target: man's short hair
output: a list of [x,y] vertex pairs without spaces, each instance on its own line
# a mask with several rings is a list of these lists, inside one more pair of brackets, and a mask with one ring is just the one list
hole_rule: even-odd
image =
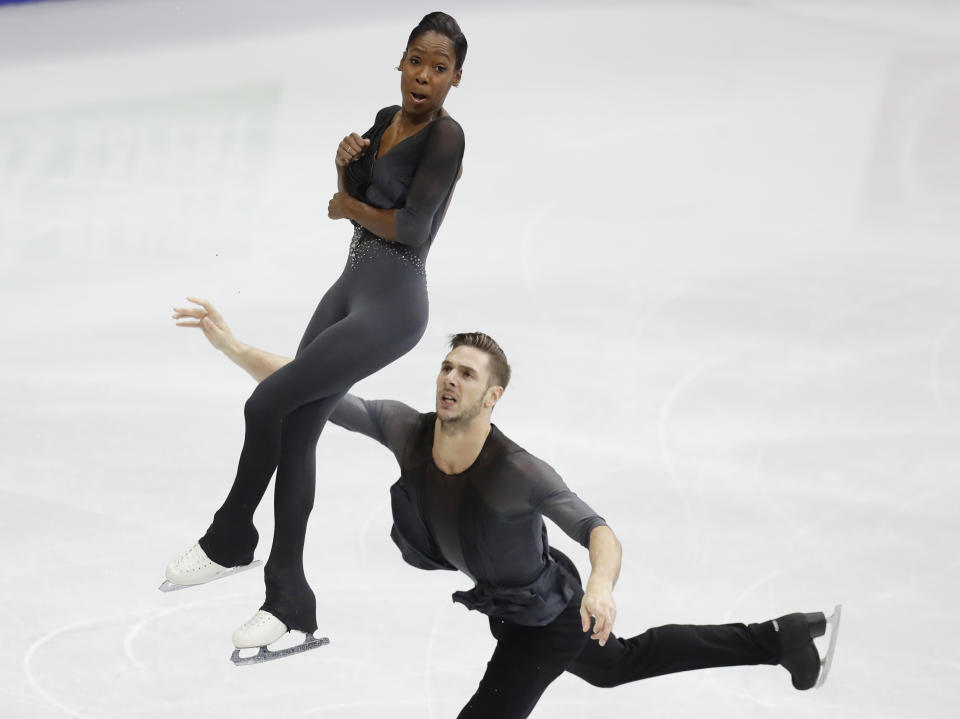
[[457,333],[449,338],[451,350],[461,346],[475,347],[488,355],[491,378],[489,386],[494,386],[498,385],[506,389],[511,375],[511,369],[504,352],[498,344],[487,334],[480,332]]

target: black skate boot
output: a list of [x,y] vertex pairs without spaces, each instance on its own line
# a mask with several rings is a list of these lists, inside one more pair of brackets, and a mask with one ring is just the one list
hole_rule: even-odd
[[785,615],[774,620],[774,625],[777,630],[781,653],[780,664],[790,672],[793,685],[797,690],[808,690],[815,686],[821,670],[821,659],[813,639],[825,635],[827,624],[826,616],[821,612],[816,613],[796,613]]

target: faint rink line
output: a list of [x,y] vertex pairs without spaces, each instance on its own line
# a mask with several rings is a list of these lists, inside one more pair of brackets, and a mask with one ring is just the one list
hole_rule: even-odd
[[[710,357],[688,372],[680,377],[670,390],[661,405],[658,413],[657,432],[657,439],[661,461],[667,471],[668,478],[680,497],[689,526],[694,527],[694,515],[688,491],[681,487],[680,478],[667,436],[667,426],[670,416],[679,397],[691,387],[705,374],[710,370],[726,362],[731,356],[727,353]],[[697,550],[702,546],[702,535],[697,531]]]
[[384,509],[390,507],[390,501],[387,499],[376,503],[374,507],[368,514],[361,526],[359,541],[359,548],[361,565],[365,566],[367,562],[367,545],[366,538],[375,520],[383,515]]
[[[548,303],[542,302],[542,294],[536,291],[538,285],[537,278],[541,274],[535,267],[533,248],[534,229],[562,205],[559,200],[552,200],[539,207],[524,223],[520,236],[520,247],[522,248],[523,272],[528,295],[534,300],[542,325],[551,317],[547,309]],[[675,286],[673,290],[658,300],[653,301],[649,307],[637,317],[634,318],[633,331],[637,332],[644,325],[661,313],[668,306],[688,292],[690,284],[682,283]]]
[[[443,604],[436,610],[428,637],[425,668],[422,672],[416,671],[400,675],[392,673],[393,677],[403,676],[414,678],[422,675],[424,680],[426,697],[419,701],[407,700],[400,702],[394,702],[390,699],[374,702],[343,703],[329,706],[326,705],[303,711],[303,715],[324,712],[335,707],[347,708],[355,706],[378,706],[391,703],[418,704],[426,703],[428,716],[435,717],[433,703],[432,680],[434,674],[439,673],[433,667],[434,650],[440,633],[439,629],[445,613],[449,609],[449,605]],[[457,668],[448,667],[440,671],[458,671],[473,668],[473,664],[467,664]]]
[[[163,701],[146,704],[140,704],[133,708],[127,710],[127,714],[123,715],[123,719],[127,719],[134,715],[142,715],[150,712],[157,716],[175,716],[190,719],[207,716],[206,713],[193,711],[192,708],[199,706],[204,707],[215,704],[222,707],[224,703],[222,698],[187,698],[177,700]],[[267,698],[280,697],[288,698],[292,692],[287,689],[274,689],[267,691],[261,687],[245,694],[235,692],[230,694],[229,700],[232,705],[250,700],[262,700]],[[241,719],[246,719],[246,715],[242,715]],[[241,715],[237,715],[239,719]]]
[[[679,475],[666,436],[666,426],[677,399],[705,373],[728,359],[730,355],[721,355],[709,359],[680,378],[671,390],[661,406],[658,425],[658,443],[661,449],[661,458],[675,487],[678,486]],[[833,315],[829,322],[820,326],[818,331],[843,322],[880,303],[900,298],[904,295],[940,286],[940,281],[887,291],[852,304]],[[734,601],[733,606],[737,606],[751,594],[783,573],[786,569],[780,568],[764,575],[744,590]],[[819,521],[800,525],[800,536],[806,535],[814,529],[841,514],[843,510],[835,508]],[[760,475],[766,454],[766,448],[760,448],[755,459],[752,475],[756,484]],[[680,493],[689,524],[693,519],[692,507],[686,491]],[[943,341],[959,322],[955,318],[942,336]],[[782,381],[775,385],[770,394],[787,382]],[[780,508],[780,514],[786,517],[790,514]],[[791,384],[800,384],[801,380],[793,380]],[[804,562],[793,562],[790,567]]]
[[558,200],[554,200],[545,203],[535,210],[524,223],[520,236],[520,245],[522,253],[523,274],[528,295],[533,299],[540,319],[540,326],[543,327],[549,317],[543,302],[540,301],[540,293],[536,292],[538,272],[534,270],[533,239],[534,229],[544,221],[550,214],[558,208],[560,204]]
[[428,715],[429,719],[434,719],[435,715],[432,687],[433,671],[433,656],[440,625],[444,614],[448,607],[446,605],[440,607],[436,613],[431,627],[427,645],[426,664],[424,676],[424,680]]
[[932,216],[940,220],[943,216],[950,217],[950,212],[956,212],[960,207],[954,194],[954,205],[945,213],[938,213],[936,206],[932,213],[928,202],[926,207],[921,198],[925,198],[931,193],[920,191],[917,179],[916,162],[919,131],[923,122],[932,114],[929,108],[933,101],[944,88],[956,91],[960,86],[960,75],[954,67],[952,71],[932,79],[927,78],[925,83],[913,91],[906,101],[905,110],[901,115],[906,126],[904,133],[906,139],[901,143],[897,166],[897,177],[905,195],[909,209],[919,210],[928,218]]
[[710,672],[706,678],[713,689],[717,698],[722,700],[731,710],[736,709],[742,710],[742,702],[747,701],[768,711],[775,710],[779,703],[756,696],[748,691],[729,682],[729,677],[720,672]]
[[873,307],[942,287],[944,283],[938,280],[908,282],[905,286],[898,286],[875,293],[853,302],[832,312],[825,320],[812,326],[811,334],[815,335],[831,327],[839,325],[853,317],[857,317]]
[[84,714],[61,701],[43,688],[33,671],[32,667],[34,656],[42,646],[65,634],[82,629],[95,627],[99,625],[108,624],[128,615],[126,614],[114,615],[93,620],[74,622],[49,632],[41,637],[28,647],[23,657],[23,670],[29,684],[45,701],[68,715],[77,719],[97,719],[94,715]]
[[[799,559],[777,568],[765,574],[743,590],[733,601],[730,609],[724,617],[724,621],[732,621],[734,609],[763,586],[794,569],[820,560],[816,555]],[[853,507],[867,506],[872,498],[854,495],[843,504],[821,515],[815,520],[802,525],[797,534],[792,538],[792,542],[796,542],[825,525],[835,524],[836,520]],[[911,492],[910,496],[894,504],[901,515],[913,506],[921,504],[942,493],[942,488],[931,488],[924,492]],[[936,579],[943,575],[949,575],[960,566],[960,558],[954,562],[919,577],[911,577],[912,580]],[[860,547],[847,543],[844,548],[849,552]],[[874,546],[873,540],[866,540],[865,546]],[[907,486],[913,486],[913,482],[907,482]],[[864,437],[870,434],[864,432]]]
[[[142,617],[142,612],[126,612],[71,623],[55,629],[40,637],[29,646],[23,656],[23,671],[30,686],[48,703],[77,719],[97,719],[94,715],[86,714],[69,706],[44,688],[33,670],[34,657],[43,646],[66,634],[80,630],[118,623],[122,624],[126,617]],[[245,596],[246,592],[213,597],[150,613],[147,617],[135,623],[127,633],[123,642],[125,655],[139,671],[146,668],[131,651],[133,641],[142,628],[155,619],[187,609]]]
[[16,623],[24,629],[29,630],[30,626],[15,612],[4,605],[0,605],[0,613]]
[[[323,705],[301,711],[301,716],[323,713],[336,709],[344,709],[370,707],[407,705],[412,706],[427,706],[428,712],[432,711],[432,699],[429,695],[422,699],[397,699],[389,697],[373,701],[339,702],[327,705]],[[393,672],[389,673],[393,679],[415,678],[431,671],[428,667],[424,672],[411,672],[403,674]],[[443,670],[449,672],[456,672],[475,668],[479,671],[483,670],[480,665],[465,665],[460,667],[450,668]],[[370,664],[362,664],[369,668]],[[466,702],[468,698],[463,700]]]
[[425,700],[414,700],[410,699],[400,700],[389,698],[379,699],[381,700],[370,700],[350,702],[340,702],[310,709],[303,711],[300,715],[305,716],[325,713],[336,710],[363,708],[406,706],[422,706]]
[[[809,334],[815,337],[829,328],[834,327],[860,315],[875,306],[921,292],[940,287],[943,283],[939,281],[928,281],[884,291],[859,300],[835,311],[827,320],[814,325]],[[794,387],[801,386],[808,377],[809,372],[803,377],[792,377],[789,372],[780,372],[781,379],[773,383],[766,395],[768,399],[762,401],[761,408],[781,395],[784,388],[788,386]],[[765,486],[759,481],[770,443],[766,443],[758,449],[753,462],[753,467],[750,473],[754,486]],[[792,347],[788,347],[783,350],[784,358],[782,365],[787,365],[798,351],[796,341]],[[768,503],[775,507],[783,517],[789,521],[791,516],[768,497]],[[804,364],[794,361],[793,366],[802,369]],[[858,355],[857,359],[861,364],[864,360]]]
[[[872,502],[872,497],[856,496],[842,499],[834,495],[830,495],[829,502],[832,508],[804,521],[797,521],[792,513],[784,510],[782,505],[772,501],[773,495],[767,494],[767,501],[779,514],[783,523],[789,523],[792,544],[836,522],[855,508],[865,506]],[[899,497],[895,505],[901,515],[913,506],[921,504],[931,497],[942,493],[942,489],[937,488],[922,492],[911,491],[907,498]],[[856,437],[860,438],[873,437],[902,437],[906,432],[899,430],[894,430],[887,432],[875,431],[841,435],[845,438]],[[843,545],[844,551],[849,553],[858,547],[848,543]],[[767,575],[759,580],[760,585],[774,577]],[[758,462],[765,455],[766,449],[758,451]],[[803,562],[793,562],[789,567],[802,566]],[[735,601],[734,606],[748,595],[744,594]],[[817,435],[804,435],[802,439],[816,438]],[[759,468],[754,471],[755,479],[759,474]],[[841,436],[834,433],[830,437],[837,438]],[[833,555],[832,559],[836,560],[838,555]],[[759,492],[755,492],[754,497],[759,496]],[[791,439],[798,439],[795,434]],[[751,585],[755,591],[756,586]]]
[[[724,354],[709,359],[689,373],[681,377],[668,394],[660,409],[658,427],[658,440],[661,458],[667,469],[674,486],[677,486],[678,474],[666,441],[665,425],[677,397],[702,374],[712,367],[725,361],[729,355]],[[539,296],[532,291],[536,283],[536,273],[533,269],[531,246],[534,228],[547,216],[560,205],[558,199],[540,206],[525,223],[521,236],[521,245],[523,249],[523,265],[528,289],[535,297]],[[643,315],[643,320],[648,321],[660,313],[671,303],[686,293],[688,285],[681,285],[671,294],[657,302]],[[688,519],[692,518],[692,508],[685,493],[680,493]],[[542,302],[537,302],[539,314],[544,315]]]
[[787,564],[781,565],[770,571],[764,574],[742,590],[734,599],[723,616],[723,622],[728,623],[734,621],[743,621],[733,616],[736,609],[749,597],[754,594],[762,587],[771,583],[782,575],[786,574],[795,567],[800,566],[809,561],[805,558],[796,560]]
[[238,592],[229,594],[211,597],[155,611],[131,627],[126,634],[123,642],[124,654],[139,671],[147,668],[136,656],[133,650],[133,645],[137,637],[145,627],[155,621],[184,610],[188,610],[222,601],[227,601],[249,596],[250,592]]
[[960,324],[960,317],[954,317],[946,323],[934,343],[933,354],[930,368],[934,389],[935,398],[946,419],[951,420],[950,413],[944,399],[944,392],[941,380],[942,375],[941,368],[943,354],[946,346],[947,340]]
[[[0,698],[6,696],[37,707],[48,708],[48,706],[42,698],[25,693],[6,688],[0,687]],[[0,705],[5,709],[6,709],[6,705]]]

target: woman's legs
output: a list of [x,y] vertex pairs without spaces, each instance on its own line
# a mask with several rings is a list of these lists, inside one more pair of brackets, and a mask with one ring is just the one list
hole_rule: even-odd
[[274,499],[275,528],[270,556],[264,569],[266,599],[261,608],[279,618],[289,627],[311,632],[317,630],[315,597],[305,577],[303,565],[303,554],[307,522],[314,503],[316,468],[316,446],[323,428],[335,405],[343,397],[342,393],[301,407],[284,418],[281,445],[281,457],[277,470]]
[[306,337],[334,314],[322,302],[294,360],[262,381],[245,405],[246,433],[236,479],[224,504],[200,543],[212,561],[229,566],[250,561],[258,537],[251,521],[275,468],[279,466],[275,494],[275,528],[273,548],[265,570],[267,593],[264,607],[291,629],[316,630],[315,601],[303,574],[302,555],[307,521],[313,501],[315,478],[315,447],[323,427],[335,405],[354,383],[387,365],[414,347],[425,330],[427,318],[426,290],[421,278],[407,278],[394,272],[388,277],[376,277],[377,285],[348,293],[344,303],[350,312],[322,329],[309,342]]
[[[244,406],[246,430],[235,480],[224,503],[216,513],[206,533],[200,540],[200,545],[209,558],[225,567],[251,563],[258,540],[258,533],[253,524],[253,516],[279,460],[281,427],[278,419],[271,425],[270,418],[260,410],[260,404],[269,405],[270,386],[276,383],[276,375],[287,369],[288,365],[262,380]],[[309,322],[294,360],[289,364],[294,364],[311,341],[324,331],[347,315],[346,291],[340,278],[324,295]]]

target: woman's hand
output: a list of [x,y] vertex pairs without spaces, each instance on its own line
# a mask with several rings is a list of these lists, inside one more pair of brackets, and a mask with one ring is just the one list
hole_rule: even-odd
[[362,137],[356,133],[352,133],[345,137],[338,147],[335,159],[336,165],[341,168],[356,160],[363,155],[370,144],[370,139]]
[[349,203],[353,202],[353,198],[347,193],[343,192],[337,192],[332,197],[328,205],[328,217],[331,219],[350,219],[348,212]]
[[205,336],[216,349],[229,353],[238,344],[222,315],[209,301],[187,296],[188,301],[201,306],[197,308],[189,307],[184,308],[178,307],[174,308],[174,319],[192,318],[188,320],[177,322],[177,326],[186,327],[197,327],[201,328]]

